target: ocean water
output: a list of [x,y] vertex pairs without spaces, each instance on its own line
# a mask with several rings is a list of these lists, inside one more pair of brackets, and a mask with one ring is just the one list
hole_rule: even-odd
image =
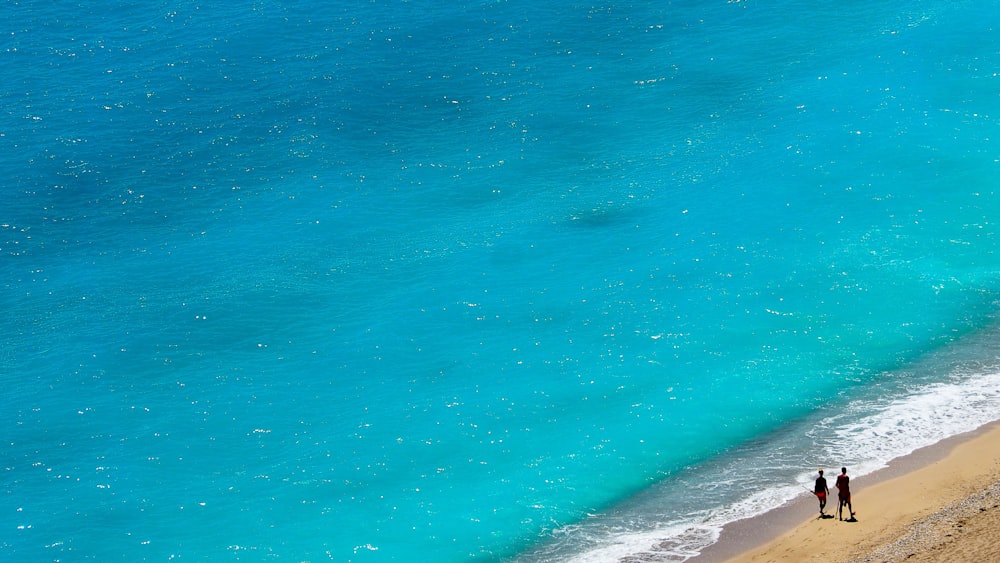
[[617,561],[685,561],[716,540],[722,524],[761,513],[801,494],[816,468],[847,465],[857,482],[895,457],[1000,418],[1000,257],[997,253],[1000,175],[1000,2],[795,2],[709,0],[604,4],[514,0],[451,4],[435,2],[43,2],[7,0],[0,15],[0,97],[0,305],[0,429],[0,559],[16,561]]

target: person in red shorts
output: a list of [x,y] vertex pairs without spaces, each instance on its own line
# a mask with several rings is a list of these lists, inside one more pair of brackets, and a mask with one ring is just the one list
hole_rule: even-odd
[[843,520],[842,511],[845,504],[848,508],[850,516],[849,521],[854,521],[854,514],[851,502],[851,495],[849,485],[849,479],[846,467],[842,467],[842,474],[838,476],[835,485],[839,491],[838,496],[839,496],[838,519]]
[[820,517],[826,516],[824,511],[829,493],[827,481],[824,476],[824,472],[821,467],[818,471],[819,475],[815,482],[814,493],[817,497],[819,501]]

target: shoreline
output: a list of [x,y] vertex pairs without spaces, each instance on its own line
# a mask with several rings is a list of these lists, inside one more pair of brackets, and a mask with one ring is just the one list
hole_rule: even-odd
[[[724,527],[719,540],[688,561],[692,563],[742,563],[824,561],[888,562],[893,561],[981,561],[990,559],[989,554],[1000,554],[1000,544],[993,539],[1000,530],[1000,422],[994,421],[975,430],[954,436],[891,461],[885,469],[851,479],[852,499],[858,522],[841,522],[836,519],[818,519],[818,504],[814,497],[805,495],[757,517],[734,522]],[[837,500],[833,482],[840,469],[830,467],[828,471],[832,494],[826,512],[836,514]]]

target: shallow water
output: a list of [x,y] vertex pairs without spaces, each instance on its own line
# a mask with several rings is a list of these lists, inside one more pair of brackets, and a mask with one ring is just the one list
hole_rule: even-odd
[[[816,466],[849,464],[858,476],[914,449],[990,421],[998,388],[994,327],[997,297],[996,215],[998,54],[990,40],[1000,9],[976,3],[816,3],[794,8],[758,2],[679,2],[654,6],[560,6],[536,3],[307,5],[271,1],[219,8],[182,1],[159,6],[11,4],[6,14],[0,167],[5,173],[0,242],[4,311],[0,371],[10,407],[2,410],[5,495],[0,496],[1,553],[11,558],[393,560],[604,560],[625,555],[681,561],[712,540],[722,524],[795,495]],[[733,483],[750,478],[762,485],[750,499]]]

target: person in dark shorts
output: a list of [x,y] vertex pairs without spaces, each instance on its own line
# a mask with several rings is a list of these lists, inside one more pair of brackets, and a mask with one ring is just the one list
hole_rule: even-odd
[[826,516],[824,511],[829,493],[827,481],[824,476],[824,472],[821,467],[818,471],[819,475],[815,482],[814,493],[817,497],[819,501],[820,517]]
[[851,503],[851,495],[849,485],[849,479],[846,467],[842,467],[842,473],[837,478],[835,485],[838,490],[839,503],[838,512],[838,518],[843,521],[842,511],[845,504],[848,508],[850,516],[849,521],[853,521],[854,517],[854,513]]

